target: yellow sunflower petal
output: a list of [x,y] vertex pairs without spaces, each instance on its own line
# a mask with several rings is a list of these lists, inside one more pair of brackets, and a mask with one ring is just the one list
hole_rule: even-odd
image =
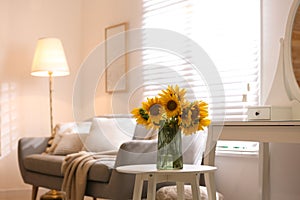
[[203,118],[208,117],[208,111],[206,110],[204,111],[200,111],[200,117]]
[[185,97],[186,91],[185,89],[180,89],[178,85],[174,85],[176,86],[168,86],[167,90],[171,93],[177,96],[178,100],[182,103],[185,101]]
[[201,119],[199,124],[203,125],[201,126],[206,126],[210,125],[211,121],[210,119],[204,118],[205,119]]
[[202,107],[207,107],[209,105],[207,103],[203,101],[199,101],[199,106]]

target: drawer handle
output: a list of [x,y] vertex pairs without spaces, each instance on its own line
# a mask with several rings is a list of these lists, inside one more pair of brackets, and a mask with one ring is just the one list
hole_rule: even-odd
[[256,113],[255,111],[255,116],[261,115],[259,114],[261,113],[257,111]]

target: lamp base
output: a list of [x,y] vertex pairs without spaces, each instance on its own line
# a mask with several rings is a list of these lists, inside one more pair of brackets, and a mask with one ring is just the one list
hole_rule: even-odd
[[46,193],[40,197],[40,200],[67,200],[66,195],[66,193],[61,191],[51,190],[50,191]]

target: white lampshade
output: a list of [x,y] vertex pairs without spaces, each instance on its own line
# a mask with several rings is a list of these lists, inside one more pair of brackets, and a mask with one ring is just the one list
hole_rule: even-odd
[[65,76],[70,74],[63,47],[61,42],[59,39],[55,38],[42,38],[38,40],[34,57],[32,66],[31,75],[36,76],[49,76],[50,73],[53,76]]

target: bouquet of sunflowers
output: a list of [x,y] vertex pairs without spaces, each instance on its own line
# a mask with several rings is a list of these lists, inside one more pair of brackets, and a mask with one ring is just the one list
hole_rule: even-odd
[[176,86],[168,86],[167,89],[163,90],[155,97],[151,98],[147,98],[147,101],[143,102],[141,107],[133,109],[131,113],[133,114],[136,119],[137,123],[143,125],[147,128],[161,129],[165,128],[174,129],[180,129],[184,135],[190,135],[197,132],[199,130],[204,130],[204,127],[208,126],[210,123],[208,116],[208,104],[205,102],[200,100],[198,101],[190,102],[185,99],[186,89],[180,89],[177,84]]
[[158,141],[157,145],[158,149],[157,154],[157,169],[183,169],[183,162],[181,142],[181,132],[185,135],[191,135],[199,130],[202,130],[211,123],[208,117],[208,104],[203,101],[198,101],[190,102],[185,99],[186,89],[181,89],[177,86],[168,86],[167,89],[163,90],[154,98],[147,98],[147,101],[143,102],[141,107],[133,109],[131,113],[133,114],[136,119],[137,123],[143,125],[147,128],[151,128],[158,129]]

